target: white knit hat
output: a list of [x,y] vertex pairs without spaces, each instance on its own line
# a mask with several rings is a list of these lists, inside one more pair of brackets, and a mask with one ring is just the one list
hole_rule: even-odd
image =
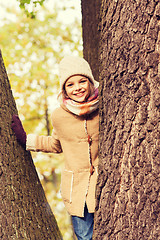
[[82,75],[88,77],[93,83],[94,85],[94,77],[93,77],[91,69],[87,61],[83,58],[72,56],[65,56],[61,61],[59,65],[60,84],[61,91],[62,89],[64,84],[69,77],[76,75]]

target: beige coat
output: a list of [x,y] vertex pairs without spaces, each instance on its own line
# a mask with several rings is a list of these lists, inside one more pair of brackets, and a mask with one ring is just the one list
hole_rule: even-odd
[[90,171],[89,148],[87,133],[86,134],[84,125],[85,123],[85,118],[83,117],[77,116],[60,107],[53,112],[52,117],[53,132],[52,136],[36,136],[35,141],[28,139],[27,148],[29,150],[33,150],[38,151],[59,153],[64,152],[65,165],[64,169],[62,173],[61,184],[61,190],[62,198],[67,209],[70,214],[73,215],[82,217],[83,216],[85,201],[87,204],[88,210],[90,213],[95,211],[95,189],[97,177],[98,157],[98,147],[99,125],[99,121],[98,110],[90,115],[87,120],[87,132],[92,137],[91,152],[92,162],[95,168],[94,172],[91,176]]

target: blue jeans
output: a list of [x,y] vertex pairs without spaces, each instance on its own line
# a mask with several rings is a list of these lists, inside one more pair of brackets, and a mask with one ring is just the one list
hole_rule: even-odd
[[90,240],[92,239],[93,231],[94,217],[94,213],[88,213],[88,210],[86,205],[85,204],[84,213],[84,217],[82,217],[72,216],[72,220],[74,231],[78,239],[79,240]]

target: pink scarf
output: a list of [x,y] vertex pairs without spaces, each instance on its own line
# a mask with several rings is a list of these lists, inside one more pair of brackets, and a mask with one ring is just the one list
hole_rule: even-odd
[[80,116],[92,113],[93,112],[98,109],[99,104],[98,89],[99,88],[96,88],[93,95],[92,96],[88,98],[87,102],[79,103],[72,100],[68,98],[63,99],[61,95],[60,99],[60,103],[65,106],[68,110],[76,115]]

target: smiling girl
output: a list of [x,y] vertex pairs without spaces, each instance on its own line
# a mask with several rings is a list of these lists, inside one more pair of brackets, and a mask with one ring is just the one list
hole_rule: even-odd
[[65,86],[64,91],[66,91],[66,95],[69,96],[67,97],[77,102],[85,102],[88,98],[90,94],[91,89],[90,88],[90,84],[89,79],[83,76],[79,75],[75,75],[75,76],[70,77],[66,82]]
[[63,58],[60,64],[60,85],[61,91],[58,97],[61,106],[53,112],[51,117],[53,128],[52,136],[38,136],[34,134],[26,135],[20,120],[17,116],[13,116],[12,128],[16,135],[17,139],[27,150],[49,152],[59,153],[63,152],[65,162],[65,166],[62,172],[61,185],[61,192],[64,203],[69,213],[72,217],[73,227],[78,240],[88,240],[92,239],[95,207],[95,189],[98,171],[97,172],[98,162],[98,136],[99,134],[98,93],[93,75],[88,62],[82,58],[70,56]]

